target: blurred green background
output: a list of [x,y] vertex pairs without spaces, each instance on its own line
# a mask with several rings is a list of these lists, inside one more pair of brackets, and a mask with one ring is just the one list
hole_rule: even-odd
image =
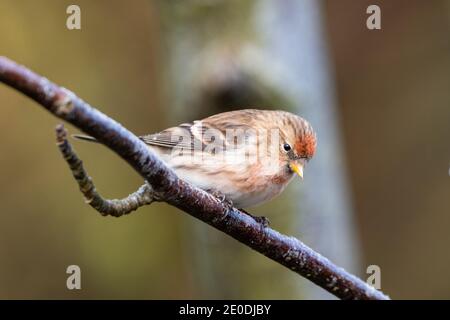
[[[364,277],[366,265],[375,264],[381,266],[383,290],[393,298],[450,298],[450,234],[450,1],[346,1],[319,1],[323,35],[330,64],[327,68],[335,88],[336,106],[335,122],[343,139],[338,149],[346,161],[342,168],[348,182],[352,212],[347,223],[351,224],[357,267],[349,269]],[[85,203],[54,143],[54,127],[59,121],[16,91],[0,84],[0,298],[176,299],[193,298],[294,299],[315,297],[305,280],[182,212],[162,203],[157,203],[122,218],[103,218]],[[263,42],[256,27],[248,26],[258,1],[192,1],[167,3],[162,1],[18,1],[0,0],[0,53],[24,65],[69,89],[137,134],[145,134],[231,108],[242,108],[272,102],[293,110],[292,100],[257,74],[236,72],[238,80],[225,88],[208,81],[212,68],[196,69],[199,57],[186,55],[202,42],[214,43],[221,51],[220,57],[234,55],[234,49],[250,39],[257,44]],[[120,198],[134,191],[143,182],[133,170],[104,147],[76,142],[74,145],[101,193],[107,198]],[[269,217],[275,229],[307,241],[299,230],[308,230],[307,224],[299,229],[296,192],[303,184],[296,179],[283,195],[270,203],[250,211]],[[66,267],[72,264],[80,265],[82,275],[82,290],[69,291],[66,287]],[[378,4],[382,11],[382,31],[369,31],[366,26],[368,4]],[[81,7],[81,30],[68,30],[66,9],[72,3]],[[237,66],[212,59],[211,65],[223,63],[216,80]],[[326,244],[327,231],[315,234]],[[185,84],[191,82],[200,83],[193,89]],[[294,36],[305,30],[291,30]],[[69,125],[70,132],[79,132]]]

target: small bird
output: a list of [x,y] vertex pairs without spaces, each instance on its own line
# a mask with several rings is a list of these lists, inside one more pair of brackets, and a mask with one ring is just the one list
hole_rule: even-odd
[[[303,179],[303,170],[306,164],[313,156],[316,150],[316,136],[310,124],[301,117],[285,111],[246,109],[217,114],[204,119],[178,125],[154,134],[138,137],[147,144],[152,151],[156,152],[165,163],[174,170],[179,177],[204,190],[223,197],[239,208],[246,208],[261,204],[280,194],[297,173]],[[73,135],[82,140],[96,141],[92,137],[81,135]]]

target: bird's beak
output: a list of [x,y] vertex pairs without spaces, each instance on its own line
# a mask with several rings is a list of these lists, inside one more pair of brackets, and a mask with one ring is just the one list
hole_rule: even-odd
[[291,170],[297,174],[303,179],[303,165],[301,164],[297,164],[293,162],[291,162],[289,166]]

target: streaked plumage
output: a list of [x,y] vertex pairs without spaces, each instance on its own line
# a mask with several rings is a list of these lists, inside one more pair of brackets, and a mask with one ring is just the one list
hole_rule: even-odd
[[[266,202],[281,193],[293,177],[295,171],[302,176],[304,164],[314,155],[316,147],[316,137],[310,124],[304,119],[289,112],[265,110],[246,109],[217,114],[204,119],[182,124],[157,133],[139,137],[154,151],[176,172],[179,177],[207,191],[215,190],[223,194],[239,208],[245,208]],[[275,134],[271,137],[272,132],[278,132],[279,140],[275,139]],[[291,150],[285,151],[287,144]],[[263,147],[267,141],[267,150]],[[269,135],[261,134],[265,132]]]

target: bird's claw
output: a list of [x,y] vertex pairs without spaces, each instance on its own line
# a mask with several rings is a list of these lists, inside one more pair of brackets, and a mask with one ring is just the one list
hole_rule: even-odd
[[242,212],[248,215],[254,219],[254,220],[265,228],[270,226],[270,221],[267,217],[263,216],[257,216],[253,215],[242,209],[238,209]]
[[252,216],[256,222],[260,224],[265,228],[270,226],[270,221],[267,217],[263,216]]
[[[229,208],[233,208],[233,202],[229,199],[221,192],[217,190],[207,190],[208,194],[209,193],[216,198],[222,203]],[[269,227],[270,223],[269,219],[267,217],[261,216],[256,216],[249,213],[243,209],[238,209],[242,212],[253,218],[254,220],[264,228]]]
[[226,206],[230,208],[234,207],[233,206],[233,202],[229,199],[221,192],[217,190],[208,190],[208,194],[209,193],[216,198],[222,203]]

